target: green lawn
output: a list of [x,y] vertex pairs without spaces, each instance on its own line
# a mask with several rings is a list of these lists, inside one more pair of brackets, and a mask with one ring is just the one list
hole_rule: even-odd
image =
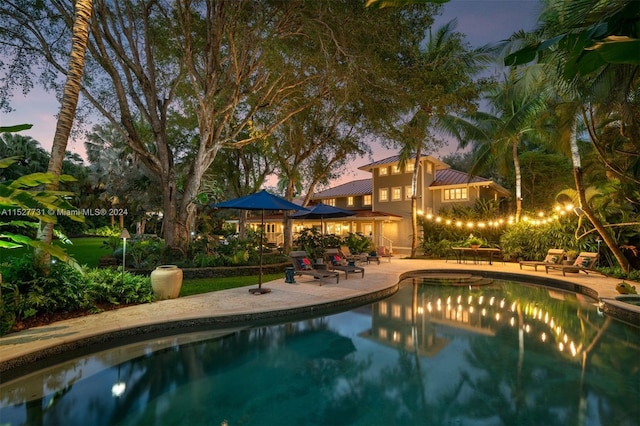
[[[180,297],[204,293],[246,286],[257,285],[258,281],[258,275],[252,275],[250,276],[240,276],[216,278],[185,279],[181,288]],[[263,283],[284,277],[284,273],[278,273],[276,274],[267,274],[263,275]]]
[[[111,254],[111,250],[102,246],[102,242],[107,238],[97,237],[83,237],[81,238],[75,238],[71,240],[73,244],[69,245],[63,244],[56,240],[54,244],[64,247],[67,253],[71,256],[81,265],[87,265],[90,267],[98,267],[100,257]],[[18,258],[34,250],[29,247],[23,247],[15,249],[0,249],[0,262],[3,262],[12,257]]]

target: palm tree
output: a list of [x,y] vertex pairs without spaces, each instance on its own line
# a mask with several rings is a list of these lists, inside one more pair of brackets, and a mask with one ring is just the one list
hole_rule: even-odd
[[[537,114],[545,108],[545,96],[544,91],[540,90],[541,85],[539,81],[532,80],[523,78],[512,72],[505,76],[505,80],[502,85],[492,92],[487,98],[492,112],[483,112],[479,111],[469,116],[468,121],[464,119],[454,119],[455,124],[459,126],[458,133],[465,136],[459,137],[460,147],[465,148],[472,143],[475,161],[470,173],[476,175],[483,167],[496,160],[503,170],[508,169],[510,161],[513,165],[515,173],[516,209],[515,221],[519,221],[522,211],[522,176],[519,159],[518,149],[527,135],[534,130],[532,123]],[[522,84],[526,80],[528,84]]]
[[416,255],[418,242],[417,201],[417,184],[421,156],[427,150],[438,143],[433,131],[437,130],[452,134],[456,132],[446,125],[454,113],[475,111],[476,106],[475,102],[488,82],[484,80],[475,81],[473,77],[480,69],[481,62],[488,61],[489,55],[485,49],[470,49],[463,39],[463,35],[455,31],[457,20],[452,20],[434,32],[430,31],[426,44],[416,58],[411,58],[407,67],[406,85],[409,115],[408,120],[396,137],[400,146],[400,166],[411,159],[415,161],[411,187],[412,223],[412,240],[411,257]]
[[[65,155],[68,141],[75,115],[79,95],[82,85],[82,78],[84,70],[86,48],[88,40],[89,26],[93,5],[92,0],[75,0],[75,15],[73,27],[71,52],[61,105],[61,109],[58,117],[48,169],[53,176],[60,176]],[[40,241],[45,244],[51,244],[53,233],[53,222],[41,222],[38,234]],[[38,251],[36,255],[36,262],[47,271],[50,258],[48,252]],[[59,188],[59,182],[55,181],[46,187],[53,192]]]
[[[637,115],[638,101],[635,93],[639,78],[637,61],[582,61],[576,58],[576,49],[584,54],[584,49],[595,47],[583,42],[562,43],[542,61],[549,84],[556,96],[553,102],[558,120],[559,146],[567,147],[572,160],[574,179],[581,209],[613,254],[623,270],[628,271],[630,267],[629,261],[621,251],[617,242],[589,204],[585,194],[584,175],[578,143],[578,127],[581,120],[589,130],[588,134],[595,149],[602,155],[598,134],[613,126],[620,129],[639,129],[639,121]],[[573,5],[549,3],[548,8],[552,13],[544,13],[545,21],[539,32],[541,38],[573,38],[566,31],[567,27],[576,31],[591,28],[595,25],[617,25],[628,16],[630,22],[639,22],[638,3],[625,0],[609,1],[605,7],[594,7],[602,3],[586,0]],[[623,132],[622,137],[633,140],[633,135]],[[611,171],[617,169],[605,162]],[[621,27],[622,34],[629,30]]]

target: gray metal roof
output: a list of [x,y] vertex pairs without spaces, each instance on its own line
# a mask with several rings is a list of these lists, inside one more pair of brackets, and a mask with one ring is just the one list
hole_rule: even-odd
[[476,176],[469,176],[467,173],[452,169],[448,169],[444,170],[440,170],[436,172],[436,180],[429,186],[433,187],[435,186],[458,185],[472,183],[488,183],[492,182],[491,180],[484,178]]
[[[388,157],[363,166],[359,167],[360,170],[367,171],[372,171],[374,168],[379,166],[396,164],[400,162],[400,155],[393,155],[395,156]],[[448,168],[448,165],[435,158],[431,156],[421,156],[421,159],[427,159],[432,162],[436,164],[436,170]],[[415,155],[412,155],[412,158],[415,158]]]
[[322,199],[364,195],[372,193],[372,183],[371,179],[362,179],[345,183],[329,189],[315,193],[311,198],[315,200]]
[[[444,186],[464,185],[468,184],[473,185],[489,185],[493,187],[497,190],[509,195],[509,191],[489,179],[477,176],[472,177],[470,181],[467,173],[448,168],[443,170],[436,170],[436,179],[429,187],[433,189]],[[372,179],[363,179],[345,183],[340,185],[317,193],[312,196],[313,200],[372,194]]]

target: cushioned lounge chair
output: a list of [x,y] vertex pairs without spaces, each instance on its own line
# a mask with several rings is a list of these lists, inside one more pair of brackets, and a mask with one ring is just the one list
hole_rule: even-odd
[[592,272],[601,273],[593,268],[598,257],[598,253],[588,252],[581,252],[578,256],[575,261],[572,265],[545,265],[545,270],[547,273],[551,270],[555,270],[562,271],[564,277],[566,274],[566,272],[577,273],[581,271],[587,274]]
[[361,273],[362,279],[365,271],[363,267],[355,265],[355,261],[348,261],[345,257],[341,255],[341,251],[336,248],[330,248],[326,250],[328,269],[338,271],[343,271],[345,274],[345,279],[349,279],[348,278],[349,273]]
[[532,267],[537,271],[537,266],[556,265],[561,265],[565,255],[565,251],[562,249],[549,249],[546,256],[543,261],[538,261],[528,260],[519,262],[520,268],[521,270],[523,266],[528,266]]
[[[293,251],[288,253],[295,271],[295,274],[300,276],[305,275],[311,276],[317,279],[321,280],[325,278],[336,278],[336,283],[339,283],[339,272],[328,270],[314,269],[307,253],[304,251]],[[322,285],[322,281],[320,281],[320,285]]]

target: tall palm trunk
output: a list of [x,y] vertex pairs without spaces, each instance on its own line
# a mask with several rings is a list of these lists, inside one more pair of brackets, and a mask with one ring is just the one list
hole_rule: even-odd
[[571,128],[571,133],[569,137],[575,184],[579,199],[580,207],[586,216],[600,235],[607,246],[611,251],[621,267],[625,272],[629,272],[630,266],[629,261],[620,250],[615,240],[601,222],[588,203],[586,198],[581,165],[581,160],[577,144],[576,129],[576,122],[574,121]]
[[[76,111],[80,90],[81,90],[89,28],[89,23],[92,13],[92,0],[75,0],[75,15],[72,38],[72,45],[65,86],[53,141],[51,156],[48,167],[48,172],[56,176],[60,175],[68,141]],[[53,233],[53,223],[45,223],[41,222],[38,234],[39,240],[47,244],[51,244]],[[40,250],[36,252],[36,263],[46,271],[50,262],[50,254]],[[47,186],[48,190],[56,190],[60,187],[57,181]]]
[[417,200],[417,195],[418,177],[421,153],[422,149],[422,143],[418,143],[416,150],[416,154],[411,183],[411,203],[412,225],[412,234],[411,257],[412,258],[416,257],[418,244],[418,233]]
[[518,143],[517,139],[512,142],[512,151],[514,167],[515,175],[516,206],[516,213],[515,218],[516,222],[519,222],[522,212],[522,178],[520,165],[518,155]]

